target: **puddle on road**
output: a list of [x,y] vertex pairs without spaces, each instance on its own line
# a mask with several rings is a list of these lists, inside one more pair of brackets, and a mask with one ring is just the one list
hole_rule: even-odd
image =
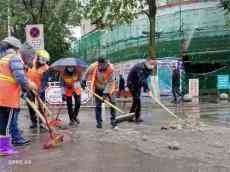
[[[210,124],[221,125],[230,125],[230,108],[229,103],[218,103],[212,104],[214,103],[204,102],[200,103],[197,101],[190,103],[171,104],[167,104],[169,109],[179,117],[183,119],[186,119],[190,123],[192,128],[193,127],[198,126],[200,121],[203,122]],[[144,119],[146,124],[151,125],[159,125],[159,123],[163,123],[167,121],[175,120],[169,113],[165,111],[159,106],[153,106],[145,104],[145,106],[142,110],[142,116]]]

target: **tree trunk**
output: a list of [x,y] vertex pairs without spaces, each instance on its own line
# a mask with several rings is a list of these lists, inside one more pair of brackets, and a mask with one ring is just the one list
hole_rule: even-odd
[[149,53],[149,57],[156,57],[156,53],[155,40],[155,17],[151,17],[149,16],[148,20],[149,18],[149,45],[148,49]]
[[155,34],[156,18],[156,9],[157,11],[156,4],[156,0],[147,0],[147,1],[149,8],[149,13],[148,17],[149,23],[149,56],[152,57],[156,57],[156,53],[155,40]]

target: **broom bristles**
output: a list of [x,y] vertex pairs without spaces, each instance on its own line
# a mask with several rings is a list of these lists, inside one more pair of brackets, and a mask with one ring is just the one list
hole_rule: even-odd
[[47,143],[43,145],[44,150],[45,149],[48,149],[53,148],[61,144],[64,140],[64,135],[59,134],[59,135],[54,136],[54,138],[49,140]]

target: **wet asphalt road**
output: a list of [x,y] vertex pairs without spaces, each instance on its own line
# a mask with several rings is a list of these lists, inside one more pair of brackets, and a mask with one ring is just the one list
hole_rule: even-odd
[[[28,128],[29,124],[28,119],[28,112],[25,110],[22,111],[20,119],[20,125],[24,132],[23,134],[32,139],[32,144],[28,146],[18,148],[20,154],[8,157],[0,157],[0,172],[84,172],[225,172],[230,171],[227,167],[215,165],[216,166],[211,166],[196,159],[188,158],[183,158],[163,157],[142,152],[137,147],[124,143],[114,143],[106,142],[100,139],[100,133],[107,129],[111,132],[116,132],[109,129],[109,115],[104,118],[105,127],[101,130],[95,128],[94,109],[90,108],[82,108],[80,114],[81,124],[77,127],[72,127],[68,129],[59,131],[65,134],[65,142],[57,148],[49,150],[42,149],[42,145],[47,141],[47,133],[42,133],[38,134],[37,131],[30,131]],[[212,125],[225,125],[227,128],[230,121],[230,109],[229,102],[212,103],[206,102],[197,103],[197,102],[180,104],[176,105],[166,102],[167,106],[174,112],[181,117],[190,118],[195,121],[201,117],[201,120]],[[168,114],[156,105],[151,105],[147,103],[144,103],[143,112],[143,117],[145,121],[142,125],[151,126],[151,125],[160,126],[161,122],[170,120],[171,118]],[[61,117],[67,125],[68,119],[66,112],[63,109]],[[97,133],[97,138],[91,139],[91,135],[87,133]],[[119,106],[126,108],[130,104],[119,104]]]

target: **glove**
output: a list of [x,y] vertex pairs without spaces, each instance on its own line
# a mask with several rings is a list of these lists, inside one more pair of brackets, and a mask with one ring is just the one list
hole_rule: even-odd
[[30,91],[26,91],[22,92],[21,96],[23,99],[28,98],[31,100],[35,99],[34,98],[34,94]]
[[31,90],[37,90],[38,89],[35,83],[29,80],[28,83],[28,89]]
[[21,94],[21,98],[25,100],[27,97],[28,99],[27,92],[22,92]]
[[62,95],[62,101],[66,101],[66,96],[64,95]]
[[107,93],[104,93],[102,97],[103,97],[103,101],[109,98],[111,96]]
[[71,95],[75,96],[73,97],[78,96],[76,92],[72,92],[74,93]]
[[81,86],[84,90],[86,87],[86,80],[82,80],[81,82]]

